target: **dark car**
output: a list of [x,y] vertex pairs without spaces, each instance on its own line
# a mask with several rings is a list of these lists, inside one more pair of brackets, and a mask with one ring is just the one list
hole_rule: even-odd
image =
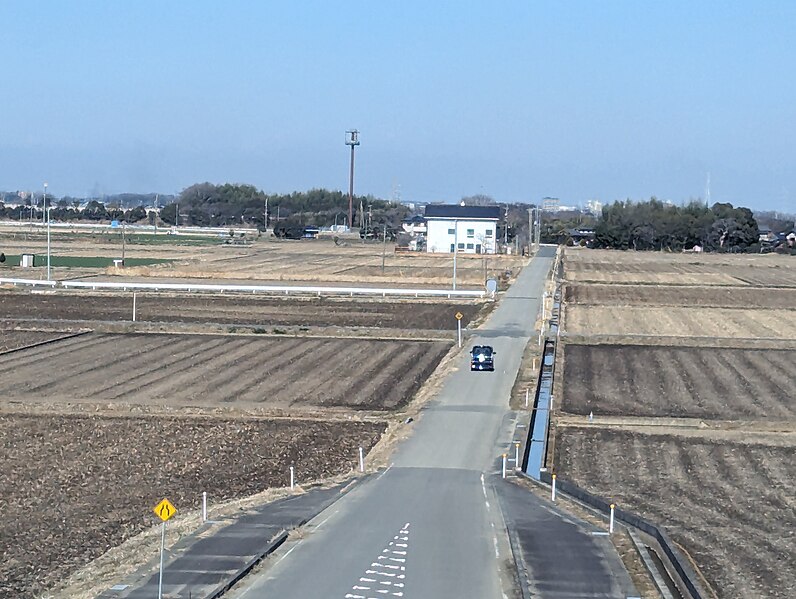
[[471,371],[494,371],[494,357],[496,353],[491,346],[485,345],[475,345],[471,351]]

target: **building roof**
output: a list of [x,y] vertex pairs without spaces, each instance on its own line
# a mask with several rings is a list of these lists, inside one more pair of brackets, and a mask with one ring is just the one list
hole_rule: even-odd
[[501,212],[500,206],[467,206],[443,204],[432,204],[425,207],[425,217],[428,219],[432,218],[451,219],[474,219],[499,220]]

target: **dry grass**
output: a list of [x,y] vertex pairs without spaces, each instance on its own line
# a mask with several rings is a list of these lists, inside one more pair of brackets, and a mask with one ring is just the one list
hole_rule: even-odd
[[683,307],[625,306],[578,306],[567,307],[564,328],[567,334],[582,335],[621,335],[682,336],[716,338],[756,338],[789,339],[796,336],[796,320],[794,311],[781,309],[775,310]]

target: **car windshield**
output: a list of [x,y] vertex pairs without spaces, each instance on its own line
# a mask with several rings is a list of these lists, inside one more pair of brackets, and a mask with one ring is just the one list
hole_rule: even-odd
[[492,347],[488,346],[475,346],[472,351],[472,355],[480,355],[482,354],[486,356],[490,356],[493,352]]

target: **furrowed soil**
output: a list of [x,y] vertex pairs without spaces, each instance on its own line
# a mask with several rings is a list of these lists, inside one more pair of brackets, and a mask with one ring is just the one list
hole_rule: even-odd
[[719,597],[723,599],[752,598],[789,599],[796,596],[796,476],[796,462],[793,458],[794,433],[771,443],[704,439],[667,434],[650,434],[612,429],[564,427],[557,435],[556,468],[559,476],[664,526],[670,536],[688,552]]
[[689,286],[742,286],[796,288],[796,265],[790,256],[742,254],[700,254],[595,250],[568,250],[564,262],[564,269],[567,281],[596,283]]
[[203,335],[132,334],[122,335],[91,333],[0,357],[0,393],[7,400],[27,403],[45,401],[197,406],[255,407],[264,410],[298,411],[319,408],[344,408],[360,410],[391,410],[404,406],[434,370],[452,345],[445,342]]
[[564,298],[567,303],[572,305],[647,306],[653,304],[657,306],[737,308],[745,308],[752,306],[763,309],[787,309],[796,310],[796,293],[792,290],[782,289],[739,287],[714,288],[637,285],[572,284],[566,286]]
[[68,335],[64,333],[56,333],[32,331],[13,331],[0,329],[0,354],[12,350],[60,338]]
[[[793,383],[796,377],[796,302],[792,299],[796,282],[796,259],[786,255],[711,255],[567,250],[564,262],[566,275],[561,340],[557,360],[556,394],[563,398],[553,419],[552,463],[559,475],[650,520],[669,533],[692,558],[719,598],[796,597],[796,499],[796,407]],[[593,424],[584,427],[589,412],[594,414]]]
[[[136,316],[138,321],[166,323],[212,323],[232,325],[360,327],[383,328],[405,328],[431,330],[456,330],[456,311],[463,313],[462,323],[466,326],[472,319],[489,311],[493,304],[466,300],[450,303],[421,300],[402,301],[326,298],[293,298],[287,299],[259,297],[248,295],[168,295],[156,293],[136,293]],[[87,294],[70,292],[32,294],[0,291],[0,318],[8,320],[130,321],[132,317],[132,293]]]
[[566,345],[564,349],[564,392],[562,409],[570,413],[646,417],[685,417],[715,419],[796,419],[796,402],[794,398],[794,382],[796,378],[796,350],[748,350],[742,349],[658,347],[623,345]]
[[156,523],[151,508],[166,495],[181,511],[199,508],[203,490],[216,502],[251,495],[269,488],[289,485],[288,467],[293,464],[300,483],[350,472],[356,467],[359,446],[369,450],[385,431],[382,423],[351,420],[341,421],[156,417],[127,417],[0,414],[0,432],[5,450],[0,454],[0,556],[0,597],[32,599],[58,583],[71,572]]
[[568,334],[581,335],[636,335],[659,336],[686,336],[699,337],[793,339],[796,335],[796,310],[778,309],[747,309],[719,308],[637,306],[605,306],[575,305],[567,307],[564,320],[564,329]]

